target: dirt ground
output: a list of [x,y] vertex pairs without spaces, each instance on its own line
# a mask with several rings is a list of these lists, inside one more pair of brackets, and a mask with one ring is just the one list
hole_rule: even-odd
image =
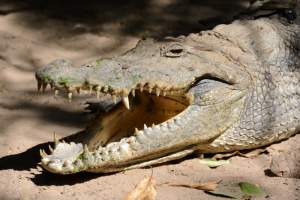
[[[112,0],[108,2],[100,1],[50,1],[28,0],[24,1],[9,0],[0,2],[0,200],[21,199],[90,199],[115,200],[124,198],[129,191],[146,176],[150,175],[152,171],[157,184],[157,199],[161,200],[170,199],[176,200],[211,199],[222,199],[199,190],[188,188],[170,186],[162,183],[168,182],[181,183],[195,183],[220,180],[224,182],[237,181],[247,181],[260,185],[268,193],[261,199],[300,199],[300,155],[300,134],[295,136],[286,141],[267,147],[268,152],[252,158],[247,158],[236,156],[229,159],[230,163],[213,169],[201,164],[195,155],[182,160],[147,169],[139,169],[107,175],[84,173],[67,176],[54,175],[41,170],[38,164],[40,158],[38,150],[45,147],[46,143],[52,140],[54,131],[60,138],[82,130],[86,125],[90,116],[84,110],[84,103],[87,97],[77,97],[70,103],[63,97],[55,98],[53,92],[49,91],[42,94],[37,94],[34,71],[57,58],[67,58],[80,65],[98,58],[117,55],[135,46],[136,42],[143,37],[157,37],[187,35],[188,33],[210,28],[221,22],[227,22],[242,9],[242,4],[231,4],[221,1],[192,1],[158,0],[140,1],[136,0],[126,1]],[[282,161],[279,165],[285,170],[290,178],[278,177],[271,173],[270,167],[272,160],[276,163],[278,159]],[[286,156],[278,158],[279,153]]]

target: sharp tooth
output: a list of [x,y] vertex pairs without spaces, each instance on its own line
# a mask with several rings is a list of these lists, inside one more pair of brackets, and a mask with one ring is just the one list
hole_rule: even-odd
[[112,100],[114,103],[115,105],[117,102],[117,100],[116,95],[112,95],[111,98],[112,96]]
[[49,155],[42,149],[40,149],[40,154],[43,159],[45,157]]
[[147,125],[145,123],[144,126],[144,130],[147,129]]
[[133,97],[135,97],[135,90],[134,88],[131,92]]
[[54,151],[52,147],[49,145],[48,146],[48,147],[51,153]]
[[136,127],[135,130],[135,134],[138,134],[139,131]]
[[97,85],[96,92],[97,99],[99,99],[100,96],[100,92],[101,88],[102,87],[98,86]]
[[139,85],[140,89],[140,92],[143,92],[143,88],[144,89],[142,84]]
[[126,97],[122,97],[122,101],[125,106],[129,111],[130,108],[129,103],[129,99],[127,95]]
[[103,92],[107,93],[105,92],[108,92],[108,86],[104,86],[103,91]]
[[160,91],[157,87],[156,89],[156,96],[159,96],[160,95]]
[[164,91],[163,92],[163,96],[166,96],[166,93],[168,92]]
[[150,94],[152,92],[152,88],[150,86],[148,91],[149,91]]
[[72,94],[73,96],[72,92],[69,92],[68,95],[69,102],[73,101],[72,100]]
[[104,148],[101,146],[100,145],[97,149],[98,153],[102,152]]
[[59,90],[55,90],[54,95],[56,98],[58,96],[59,92]]
[[85,143],[84,148],[84,154],[89,154],[90,152],[87,145]]
[[156,127],[155,126],[154,122],[153,124],[152,122],[152,128]]
[[44,158],[44,155],[42,149],[39,149],[40,156],[43,158]]
[[56,137],[56,133],[54,131],[53,136],[54,141],[53,139],[54,144],[54,148],[56,148],[56,146],[57,146],[59,142]]

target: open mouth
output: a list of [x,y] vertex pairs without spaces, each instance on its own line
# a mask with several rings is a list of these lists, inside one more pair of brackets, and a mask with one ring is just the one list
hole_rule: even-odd
[[[185,89],[178,89],[166,90],[159,88],[151,88],[147,85],[142,86],[140,85],[126,93],[122,90],[114,90],[103,87],[100,88],[96,86],[90,87],[81,87],[79,91],[85,91],[94,94],[99,98],[103,94],[112,96],[112,105],[108,111],[103,113],[98,114],[91,124],[87,127],[82,136],[79,143],[59,143],[49,156],[43,151],[41,151],[42,160],[42,164],[44,168],[55,173],[65,170],[63,173],[68,173],[75,170],[74,168],[80,168],[81,163],[80,159],[86,154],[92,153],[94,155],[97,151],[103,162],[114,157],[114,160],[118,160],[119,157],[130,157],[134,151],[130,151],[129,148],[137,150],[146,148],[154,144],[153,140],[158,140],[162,136],[171,137],[161,133],[168,132],[179,127],[174,118],[180,119],[179,114],[183,112],[190,104],[190,100],[187,95]],[[59,88],[52,85],[53,89],[66,90],[69,98],[73,96],[72,91],[68,88]],[[46,88],[49,83],[38,80],[38,87]],[[113,157],[116,152],[120,154],[127,154],[121,156]],[[151,160],[151,154],[148,158],[144,157],[143,160]],[[137,160],[132,163],[138,162],[138,158]]]
[[100,146],[104,146],[110,143],[119,141],[123,138],[127,138],[131,136],[136,136],[144,133],[147,129],[162,126],[170,119],[177,115],[187,108],[189,104],[188,98],[187,98],[179,91],[163,95],[146,90],[135,90],[134,95],[129,95],[129,97],[124,98],[107,112],[97,117],[92,124],[88,127],[86,132],[89,136],[87,144],[90,150],[95,150]]

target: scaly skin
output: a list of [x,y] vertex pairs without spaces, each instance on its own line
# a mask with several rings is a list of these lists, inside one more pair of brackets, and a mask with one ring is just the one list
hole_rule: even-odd
[[[81,171],[100,172],[111,172],[146,166],[180,158],[197,150],[204,153],[212,153],[257,148],[289,137],[300,130],[300,53],[300,29],[298,25],[281,22],[276,19],[259,19],[255,20],[236,21],[229,25],[220,25],[210,31],[205,31],[185,37],[166,39],[162,41],[156,41],[149,39],[140,41],[135,48],[118,57],[99,60],[86,66],[74,68],[68,61],[58,60],[36,72],[39,88],[45,88],[48,83],[57,90],[66,90],[70,99],[74,91],[90,91],[98,96],[103,93],[111,95],[116,104],[107,112],[99,115],[83,133],[78,135],[76,143],[58,143],[52,154],[48,155],[41,151],[43,167],[54,173],[67,174]],[[121,97],[123,104],[118,102],[115,97]]]

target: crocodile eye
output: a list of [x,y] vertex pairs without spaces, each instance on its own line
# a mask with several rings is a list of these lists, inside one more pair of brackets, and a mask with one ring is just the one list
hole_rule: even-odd
[[169,57],[179,57],[185,54],[186,52],[185,48],[179,43],[174,43],[170,45],[161,49],[162,56]]
[[171,49],[170,52],[171,53],[176,55],[177,53],[177,55],[182,53],[183,51],[183,49]]

